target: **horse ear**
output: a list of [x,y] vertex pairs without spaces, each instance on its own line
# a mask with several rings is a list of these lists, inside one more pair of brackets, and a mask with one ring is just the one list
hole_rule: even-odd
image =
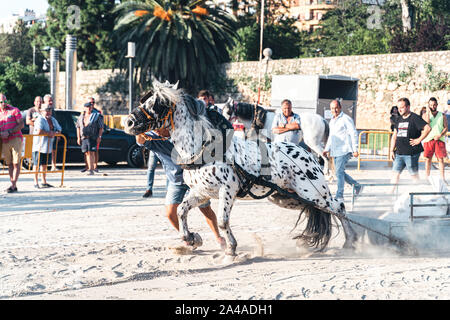
[[176,90],[178,89],[179,81],[179,80],[171,87]]

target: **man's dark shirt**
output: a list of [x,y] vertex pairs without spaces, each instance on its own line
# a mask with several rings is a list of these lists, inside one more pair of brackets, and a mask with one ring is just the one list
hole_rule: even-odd
[[410,113],[409,117],[405,119],[401,116],[398,117],[395,123],[395,129],[397,129],[396,149],[395,153],[399,155],[414,155],[423,152],[423,147],[421,143],[415,146],[410,146],[410,139],[415,139],[420,137],[423,129],[427,123],[420,117],[414,113]]

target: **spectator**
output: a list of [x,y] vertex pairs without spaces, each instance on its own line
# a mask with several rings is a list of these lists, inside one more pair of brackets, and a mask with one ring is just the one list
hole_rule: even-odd
[[221,115],[222,113],[222,109],[216,105],[215,104],[215,99],[213,94],[210,94],[209,99],[208,105],[208,109],[213,110],[220,113]]
[[0,92],[0,149],[4,156],[4,160],[8,168],[11,185],[6,191],[8,193],[18,192],[17,185],[16,186],[20,173],[20,166],[22,150],[23,139],[21,131],[24,125],[23,119],[19,109],[7,104],[6,96]]
[[86,157],[88,166],[88,175],[94,175],[94,163],[95,157],[94,155],[97,149],[97,146],[101,141],[104,125],[103,120],[103,116],[97,112],[93,112],[93,105],[87,102],[84,106],[84,111],[79,117],[76,125],[77,129],[77,141]]
[[[53,142],[56,133],[61,133],[62,130],[60,125],[56,119],[52,115],[53,108],[47,105],[43,104],[41,108],[41,114],[36,119],[33,134],[46,135],[49,137],[40,136],[33,139],[33,146],[32,150],[33,154],[33,162],[36,167],[40,166],[40,170],[42,173],[42,187],[45,188],[54,187],[46,182],[46,176],[47,166],[50,164]],[[39,189],[40,187],[38,181],[38,173],[36,173],[34,179],[34,187]]]
[[393,131],[395,127],[395,124],[399,115],[398,111],[398,107],[397,106],[393,106],[391,109],[390,114],[390,130]]
[[[52,150],[52,171],[53,171],[57,170],[56,165],[56,143],[60,141],[60,137],[55,138],[53,143]],[[51,94],[46,94],[43,99],[43,103],[45,104],[53,109],[55,108],[53,98]]]
[[355,180],[345,172],[345,166],[352,156],[358,157],[358,147],[357,132],[352,118],[342,112],[342,107],[339,100],[333,100],[330,104],[330,109],[333,117],[330,121],[330,134],[324,150],[323,155],[327,157],[329,156],[333,157],[337,180],[337,186],[336,199],[343,200],[345,182],[354,186],[355,194],[357,197],[362,191],[362,186]]
[[53,98],[51,94],[46,94],[43,99],[43,103],[52,108],[54,108],[54,103]]
[[435,154],[439,164],[439,169],[442,180],[445,182],[444,159],[447,155],[445,143],[445,139],[448,128],[447,118],[443,114],[437,110],[438,106],[437,98],[431,97],[428,103],[429,111],[423,115],[423,119],[428,123],[431,128],[430,132],[423,141],[424,155],[426,159],[425,167],[426,171],[426,176],[430,177],[431,165],[433,154]]
[[292,104],[290,100],[286,99],[281,102],[281,113],[276,113],[272,123],[272,131],[275,135],[274,142],[290,142],[297,145],[300,139],[299,132],[301,126],[301,122],[300,118],[298,114],[292,112]]
[[203,90],[199,91],[197,99],[202,101],[204,102],[206,107],[208,107],[210,102],[210,94],[208,90]]
[[420,117],[424,117],[423,116],[427,111],[426,107],[422,107],[420,111]]
[[[95,156],[94,163],[94,172],[98,173],[99,172],[98,168],[99,154],[99,148],[100,142],[98,142],[97,147],[97,149],[94,155]],[[95,99],[92,97],[88,98],[89,102],[92,106],[93,107],[92,112],[96,112],[102,114],[101,110],[95,108]],[[87,169],[87,162],[85,157],[86,167]]]
[[422,142],[431,130],[430,126],[420,117],[416,114],[410,111],[410,101],[406,98],[402,98],[398,100],[398,108],[400,116],[398,118],[391,139],[391,148],[390,152],[392,160],[394,161],[393,168],[394,175],[391,181],[394,184],[398,184],[400,174],[406,166],[412,178],[417,183],[419,179],[418,168],[418,162],[420,154],[423,151]]
[[33,134],[34,128],[34,123],[36,119],[40,114],[40,109],[43,101],[41,96],[36,96],[34,102],[34,106],[27,110],[26,117],[26,124],[29,125],[29,134]]
[[152,196],[153,194],[152,190],[153,188],[155,171],[157,166],[158,161],[161,162],[156,154],[151,150],[149,152],[148,166],[147,173],[147,189],[143,196],[144,198],[148,198]]
[[[153,150],[161,161],[167,177],[168,184],[165,203],[167,216],[173,227],[178,231],[179,229],[179,223],[177,213],[177,209],[189,188],[184,182],[183,177],[183,170],[177,165],[173,161],[171,157],[173,149],[173,144],[167,140],[161,140],[161,136],[155,132],[152,131],[145,134],[152,139],[146,140],[141,135],[136,136],[136,140],[139,145],[144,145],[148,150]],[[213,232],[217,241],[224,250],[226,244],[225,239],[220,236],[216,216],[210,205],[209,201],[199,206],[200,211],[203,213],[209,226]],[[168,130],[159,130],[162,136],[168,136]]]

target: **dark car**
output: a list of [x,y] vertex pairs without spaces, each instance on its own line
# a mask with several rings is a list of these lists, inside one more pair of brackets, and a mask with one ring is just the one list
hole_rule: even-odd
[[[126,161],[130,167],[142,167],[144,164],[144,156],[142,152],[142,148],[137,144],[134,136],[126,134],[123,130],[110,128],[105,125],[105,127],[99,149],[99,162],[103,161],[113,166],[119,162]],[[77,142],[77,136],[76,123],[80,115],[80,111],[54,110],[53,115],[62,127],[62,134],[67,138],[67,144],[66,163],[80,163],[84,162],[84,156]],[[62,162],[63,150],[64,144],[62,139],[58,143],[58,154],[57,163]],[[28,134],[29,130],[28,124],[22,130],[23,134]]]

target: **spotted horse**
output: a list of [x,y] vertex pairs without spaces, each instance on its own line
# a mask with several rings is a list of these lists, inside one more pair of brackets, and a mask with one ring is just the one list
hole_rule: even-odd
[[[190,187],[190,191],[181,204],[178,213],[180,224],[180,236],[188,245],[196,246],[201,238],[197,233],[190,232],[187,221],[188,212],[211,199],[218,199],[218,215],[222,215],[221,227],[226,230],[227,241],[226,254],[232,256],[236,255],[237,242],[232,232],[230,221],[230,213],[236,199],[267,198],[277,206],[301,211],[299,217],[307,216],[306,228],[296,238],[308,245],[321,250],[325,249],[331,237],[332,225],[331,216],[336,215],[342,224],[345,235],[344,248],[352,248],[358,237],[345,217],[345,208],[344,203],[333,198],[317,161],[307,150],[290,143],[262,143],[237,138],[232,135],[214,134],[217,130],[210,120],[204,104],[184,92],[169,85],[153,80],[153,89],[142,98],[140,103],[124,121],[126,133],[134,135],[143,134],[149,130],[165,128],[169,130],[172,142],[176,151],[177,162],[184,168],[183,175],[185,183]],[[226,152],[219,152],[221,148]]]
[[[312,150],[317,159],[323,163],[323,171],[327,180],[330,182],[334,181],[335,170],[333,161],[322,155],[329,136],[329,123],[319,114],[305,112],[299,114],[301,121],[301,128],[299,132],[299,144],[303,143]],[[272,126],[276,113],[262,106],[241,102],[234,101],[231,97],[222,106],[222,115],[231,122],[237,120],[241,123],[243,123],[246,130],[246,138],[251,139],[255,132],[262,130],[267,134],[269,139],[273,139]]]

